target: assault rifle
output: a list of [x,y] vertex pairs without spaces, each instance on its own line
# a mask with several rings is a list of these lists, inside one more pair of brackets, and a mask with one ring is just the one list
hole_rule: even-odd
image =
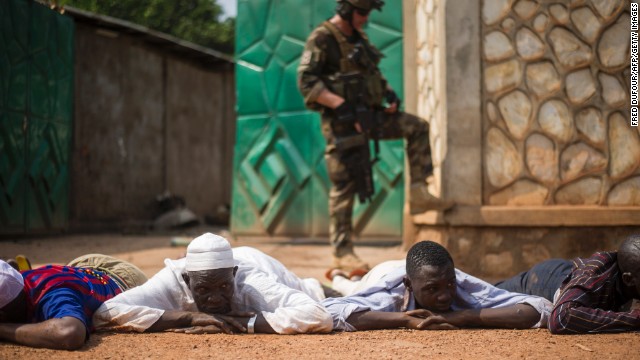
[[[344,86],[344,94],[345,102],[340,110],[336,111],[337,118],[332,126],[336,137],[336,149],[341,154],[343,162],[354,181],[360,203],[364,203],[372,197],[375,192],[372,167],[378,160],[382,113],[366,105],[364,101],[365,88],[363,78],[359,73],[348,73],[339,76],[339,78]],[[374,139],[374,159],[370,158],[369,139]],[[356,122],[360,124],[361,132],[354,132]],[[341,131],[336,131],[337,128],[352,130],[347,134]]]

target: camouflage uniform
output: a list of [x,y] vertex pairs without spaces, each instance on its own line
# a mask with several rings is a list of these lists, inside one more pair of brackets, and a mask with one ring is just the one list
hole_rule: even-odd
[[[340,128],[334,121],[336,117],[334,110],[325,108],[316,102],[320,93],[325,89],[344,97],[340,82],[335,79],[346,72],[358,72],[364,76],[366,90],[365,101],[370,107],[381,108],[385,92],[390,90],[377,65],[381,56],[378,50],[370,44],[365,34],[354,29],[354,33],[359,33],[347,40],[332,23],[325,22],[314,30],[307,40],[298,71],[298,86],[304,98],[306,107],[321,112],[322,132],[326,140],[325,158],[328,172],[332,185],[329,196],[330,228],[330,239],[335,256],[340,257],[353,252],[352,234],[352,212],[356,191],[354,182],[351,178],[335,146],[336,133],[341,136],[355,133],[355,129]],[[406,139],[406,150],[410,166],[410,175],[412,183],[419,182],[424,184],[426,177],[432,172],[431,155],[427,122],[413,115],[399,111],[393,114],[385,114],[379,139]],[[350,53],[359,42],[369,66],[358,65],[341,54]]]

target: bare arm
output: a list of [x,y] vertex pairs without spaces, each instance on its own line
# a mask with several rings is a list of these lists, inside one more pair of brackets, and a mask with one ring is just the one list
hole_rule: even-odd
[[236,332],[245,332],[246,328],[238,321],[234,317],[228,316],[213,315],[199,312],[193,312],[177,310],[166,310],[156,322],[145,331],[148,332],[157,332],[169,329],[175,329],[191,327],[210,327],[210,329],[217,329],[221,332],[229,334]]
[[[212,325],[199,325],[197,326],[186,327],[174,329],[174,332],[177,332],[189,334],[195,334],[218,333],[222,332],[219,327]],[[240,332],[247,332],[248,324],[251,317],[249,316],[236,316],[216,315],[221,319],[229,323],[234,322],[241,328]],[[261,314],[258,314],[254,326],[254,333],[264,333],[273,334],[277,333],[269,324]]]
[[335,109],[343,103],[345,102],[345,99],[334,93],[324,88],[317,97],[316,102],[328,108]]
[[358,331],[370,330],[387,329],[404,328],[426,330],[451,330],[456,328],[456,327],[446,323],[433,324],[421,327],[421,323],[423,323],[425,319],[409,315],[413,312],[392,312],[370,311],[355,312],[347,319],[348,323],[355,327]]
[[500,308],[471,309],[438,314],[426,317],[425,322],[420,326],[427,326],[440,323],[447,323],[460,328],[476,327],[493,328],[506,328],[525,329],[530,328],[536,324],[540,318],[540,313],[534,308],[527,304],[518,304],[516,305]]
[[[258,312],[254,327],[255,333],[260,333],[275,334],[277,333],[266,320],[262,314]],[[241,322],[244,327],[247,328],[250,317],[236,317],[237,320]]]
[[73,317],[66,317],[50,319],[40,323],[30,324],[18,324],[6,323],[0,324],[0,339],[6,340],[20,344],[32,347],[46,348],[64,350],[74,350],[80,348],[84,344],[87,330],[83,322]]
[[[369,311],[363,311],[361,312],[357,312],[348,317],[347,322],[353,326],[359,331],[368,330],[384,329],[405,328],[411,327],[414,328],[423,320],[414,318],[402,312],[391,312]],[[410,321],[415,319],[414,324]]]

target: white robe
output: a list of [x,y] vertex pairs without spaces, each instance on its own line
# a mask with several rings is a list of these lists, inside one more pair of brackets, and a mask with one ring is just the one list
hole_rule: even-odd
[[[284,267],[280,262],[256,249],[248,247],[233,248],[234,262],[238,268],[235,278],[236,289],[231,304],[233,310],[261,313],[272,328],[279,334],[314,333],[326,333],[332,330],[332,317],[319,302],[325,297],[322,288],[317,279],[301,279]],[[165,310],[198,311],[192,295],[182,276],[185,271],[185,259],[175,260],[166,259],[164,268],[144,284],[122,293],[107,301],[94,313],[93,322],[96,329],[110,329],[143,332],[155,323],[163,314]]]

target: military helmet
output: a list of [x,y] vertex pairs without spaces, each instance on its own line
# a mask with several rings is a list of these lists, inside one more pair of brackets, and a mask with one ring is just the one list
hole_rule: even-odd
[[365,10],[381,10],[382,6],[384,5],[384,1],[380,0],[336,0],[339,4],[344,3],[348,3],[352,5],[353,7]]

